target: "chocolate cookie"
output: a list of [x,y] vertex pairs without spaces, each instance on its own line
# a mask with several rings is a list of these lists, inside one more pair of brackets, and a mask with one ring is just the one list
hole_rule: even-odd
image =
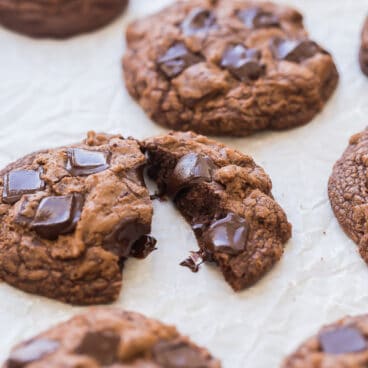
[[127,31],[127,50],[123,60],[126,84],[129,91],[153,120],[166,127],[177,130],[192,130],[198,133],[218,135],[245,136],[260,130],[290,128],[307,123],[320,111],[336,87],[338,80],[338,74],[331,55],[311,39],[304,28],[302,15],[294,9],[266,2],[230,0],[193,0],[177,2],[158,13],[131,24]]
[[363,28],[362,35],[362,41],[359,58],[362,71],[368,76],[368,17],[367,17]]
[[35,37],[46,37],[63,38],[94,30],[107,24],[119,15],[126,7],[128,0],[21,0],[0,0],[0,23],[9,29]]
[[338,368],[364,368],[368,366],[368,314],[356,317],[347,317],[329,326],[325,327],[315,336],[311,338],[298,348],[296,352],[287,358],[282,365],[282,368],[327,368],[331,367]]
[[123,262],[131,256],[141,258],[154,248],[155,240],[149,236],[152,216],[152,206],[142,175],[143,166],[146,161],[136,141],[132,139],[124,139],[120,136],[111,136],[90,132],[85,142],[67,147],[47,150],[29,155],[11,164],[0,172],[0,279],[22,290],[75,304],[92,304],[112,302],[117,298],[121,287]]
[[143,368],[220,368],[221,364],[205,349],[197,346],[187,338],[179,334],[175,327],[167,325],[137,313],[121,311],[116,309],[101,309],[95,308],[53,328],[15,347],[3,367],[7,368],[40,367],[96,368],[100,367]]
[[272,182],[262,168],[256,165],[252,158],[205,137],[190,133],[175,132],[161,137],[148,139],[142,144],[148,155],[148,174],[156,181],[161,192],[170,195],[181,213],[192,227],[199,243],[200,251],[194,252],[181,264],[197,271],[200,263],[207,261],[213,262],[218,265],[228,283],[237,291],[241,290],[255,283],[279,260],[283,253],[284,245],[291,236],[291,227],[282,208],[274,200],[271,193]]
[[368,229],[367,225],[368,217],[368,188],[367,184],[368,164],[368,129],[361,133],[354,135],[350,140],[349,145],[342,157],[335,165],[329,181],[328,191],[332,207],[337,218],[340,224],[346,233],[352,240],[358,244],[360,253],[363,259],[368,263]]

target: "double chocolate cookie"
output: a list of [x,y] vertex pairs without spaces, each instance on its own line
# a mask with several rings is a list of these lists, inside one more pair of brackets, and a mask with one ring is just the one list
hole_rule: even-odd
[[75,145],[33,153],[11,164],[0,172],[0,278],[12,285],[25,291],[76,304],[92,304],[112,302],[117,298],[121,287],[123,262],[131,256],[141,258],[147,255],[154,247],[156,241],[149,236],[152,216],[152,205],[141,173],[146,160],[136,140],[90,132],[85,141]]
[[276,203],[271,193],[272,184],[270,179],[261,167],[257,166],[252,158],[205,137],[190,133],[175,132],[161,137],[147,139],[142,143],[148,157],[148,173],[157,183],[161,193],[165,193],[172,197],[178,209],[192,227],[199,243],[200,251],[194,252],[182,264],[196,271],[201,263],[207,261],[216,263],[227,281],[234,290],[238,291],[250,286],[260,279],[282,256],[285,244],[291,235],[291,227],[282,208]]
[[123,60],[127,89],[153,120],[164,126],[177,130],[192,130],[203,134],[243,136],[265,129],[285,129],[308,123],[322,108],[336,87],[338,80],[338,74],[331,55],[315,42],[310,40],[304,27],[302,15],[294,9],[270,3],[233,0],[194,0],[177,2],[156,14],[135,22],[127,30],[127,50]]
[[347,317],[333,324],[322,329],[317,336],[312,337],[299,347],[297,351],[286,359],[282,365],[282,368],[358,368],[364,368],[368,366],[368,314],[356,317]]
[[92,309],[86,313],[75,317],[67,322],[61,324],[15,347],[3,367],[8,368],[39,367],[96,368],[103,367],[120,368],[221,368],[221,363],[210,354],[206,349],[199,347],[178,332],[174,327],[146,317],[137,313],[121,311],[116,309]]
[[362,36],[362,41],[359,58],[362,71],[368,76],[368,16],[363,27]]
[[340,224],[346,233],[354,242],[358,244],[360,253],[365,262],[368,263],[368,187],[367,183],[368,167],[368,129],[361,133],[354,135],[350,140],[349,145],[341,158],[335,165],[331,176],[329,182],[328,192],[332,207],[337,218]]
[[9,29],[35,37],[46,37],[63,38],[94,30],[107,24],[119,15],[126,7],[128,0],[26,0],[0,0],[0,23]]

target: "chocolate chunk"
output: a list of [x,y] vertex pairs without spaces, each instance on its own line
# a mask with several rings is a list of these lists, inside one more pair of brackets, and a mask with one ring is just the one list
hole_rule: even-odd
[[[143,237],[151,231],[150,226],[142,223],[135,217],[129,217],[122,220],[115,228],[112,233],[107,236],[104,243],[105,248],[116,254],[121,258],[127,258],[131,255],[139,258],[143,257],[143,253],[149,250],[146,248],[154,248],[155,240],[150,237]],[[137,249],[132,251],[133,248],[138,241]]]
[[32,170],[17,170],[10,172],[4,176],[4,187],[3,192],[2,199],[4,203],[12,204],[18,201],[23,195],[27,194],[31,194],[44,189],[45,185],[44,181],[40,177],[40,171]]
[[73,148],[68,150],[68,155],[67,170],[74,176],[84,176],[94,174],[105,170],[109,167],[108,160],[108,155],[106,152],[92,151],[87,150],[78,148]]
[[178,192],[187,187],[201,182],[210,182],[212,179],[212,173],[216,166],[210,157],[201,154],[195,153],[190,153],[183,156],[177,163],[169,181],[168,185],[167,190],[170,195],[175,196]]
[[356,353],[367,349],[367,343],[364,337],[360,331],[353,327],[339,327],[332,330],[327,330],[323,332],[319,335],[319,340],[323,351],[328,354],[338,355],[339,354]]
[[134,243],[130,252],[131,256],[139,259],[143,259],[147,257],[150,253],[157,249],[155,246],[156,246],[157,241],[154,237],[146,235],[144,235]]
[[189,36],[201,32],[206,32],[215,24],[216,19],[213,13],[209,10],[204,9],[200,8],[194,8],[185,19],[181,25],[184,34]]
[[201,355],[199,351],[193,348],[182,342],[176,342],[161,341],[154,347],[153,354],[155,360],[160,366],[170,368],[200,368],[207,367],[208,363],[205,358]]
[[109,331],[101,331],[97,332],[91,332],[87,333],[76,350],[76,354],[86,355],[93,358],[100,364],[104,366],[112,364],[118,360],[118,350],[120,342],[120,338],[115,332]]
[[206,236],[210,251],[218,251],[233,255],[237,255],[246,249],[249,231],[249,225],[245,219],[233,213],[230,213],[224,218],[213,222],[208,229]]
[[300,63],[312,57],[320,52],[324,52],[315,42],[308,40],[284,40],[277,38],[271,42],[271,47],[274,55],[277,59],[281,60],[285,60],[297,63]]
[[190,252],[190,256],[186,259],[180,263],[181,266],[189,268],[192,272],[198,272],[199,270],[200,265],[204,263],[206,259],[205,253],[203,251],[199,251],[197,252]]
[[73,194],[74,195],[60,196],[55,196],[43,198],[39,205],[34,219],[31,224],[31,227],[42,237],[47,239],[54,240],[61,234],[72,232],[75,228],[80,217],[83,205],[83,199],[81,195]]
[[202,61],[202,57],[198,55],[193,53],[186,47],[184,43],[175,43],[166,53],[166,54],[158,59],[158,63],[159,67],[164,74],[169,78],[173,78],[179,75],[182,71],[190,66]]
[[7,368],[22,368],[35,361],[39,360],[45,356],[51,354],[57,350],[59,346],[58,342],[54,340],[44,339],[38,339],[29,342],[25,345],[18,348],[12,352],[7,362]]
[[260,8],[256,7],[257,8],[251,8],[238,11],[237,15],[238,15],[239,19],[244,23],[247,28],[263,28],[276,27],[280,27],[280,22],[278,17],[274,14],[270,12],[265,11]]
[[233,76],[242,81],[248,81],[257,79],[263,74],[265,70],[265,66],[261,64],[260,60],[261,58],[261,54],[259,50],[253,49],[248,49],[242,45],[238,45],[227,48],[222,57],[221,63],[221,67],[226,68]]

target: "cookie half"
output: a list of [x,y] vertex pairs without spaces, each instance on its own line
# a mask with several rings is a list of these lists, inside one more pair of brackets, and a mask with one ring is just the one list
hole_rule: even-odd
[[142,175],[143,166],[146,161],[136,141],[118,136],[90,133],[85,141],[75,145],[33,153],[11,164],[0,172],[0,279],[24,291],[75,304],[95,304],[112,302],[118,297],[122,282],[122,270],[125,260],[131,256],[141,258],[147,255],[154,247],[155,240],[148,235],[151,229],[152,205]]
[[328,190],[330,201],[334,212],[339,223],[348,236],[358,245],[361,256],[368,264],[368,188],[367,184],[368,164],[368,129],[351,137],[348,147],[340,159],[335,165],[329,181]]
[[359,57],[361,68],[364,74],[365,73],[368,77],[368,16],[363,27],[362,36],[362,42]]
[[317,335],[309,339],[298,348],[296,352],[289,356],[282,365],[282,368],[323,368],[327,367],[342,368],[365,368],[368,364],[368,315],[353,317],[347,317],[331,325],[322,328]]
[[74,0],[70,1],[60,0],[0,0],[0,23],[10,29],[34,37],[43,37],[64,38],[76,35],[82,33],[89,32],[104,26],[120,15],[127,5],[128,0]]
[[282,256],[285,244],[291,236],[291,227],[283,210],[274,199],[271,192],[271,180],[261,167],[255,164],[252,158],[227,147],[222,144],[191,132],[175,132],[164,136],[148,139],[142,145],[148,156],[148,173],[158,184],[161,194],[165,193],[172,197],[178,209],[192,227],[198,241],[200,252],[194,252],[181,264],[197,271],[200,263],[207,261],[216,263],[227,281],[236,292],[252,285],[268,272]]
[[217,135],[244,136],[265,129],[285,129],[308,123],[323,107],[337,85],[338,75],[333,59],[327,51],[310,39],[303,25],[303,16],[294,9],[268,2],[229,0],[193,0],[177,2],[156,14],[132,23],[127,31],[127,49],[123,61],[126,85],[130,93],[154,121],[166,127],[180,131],[192,130],[200,134]]
[[221,364],[206,349],[199,347],[178,332],[175,327],[167,325],[137,313],[122,311],[115,309],[101,309],[95,308],[53,328],[15,347],[3,367],[8,368],[32,366],[42,367],[95,368],[103,367],[150,368],[220,368]]

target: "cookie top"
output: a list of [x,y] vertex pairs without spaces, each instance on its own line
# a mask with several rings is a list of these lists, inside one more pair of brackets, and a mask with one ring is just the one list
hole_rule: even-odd
[[282,368],[323,368],[327,367],[342,368],[365,368],[368,364],[368,315],[353,317],[347,317],[331,325],[322,328],[317,335],[308,340],[298,348],[296,352],[287,358],[282,365]]
[[103,0],[75,0],[71,1],[61,0],[0,0],[0,23],[9,29],[35,37],[46,37],[63,38],[86,32],[90,32],[107,24],[119,15],[125,8],[129,0]]
[[331,55],[310,39],[303,25],[302,15],[294,9],[271,3],[233,0],[194,0],[177,2],[156,14],[132,23],[127,31],[127,50],[123,61],[126,85],[131,95],[137,100],[152,119],[163,125],[176,130],[191,130],[205,134],[244,136],[263,129],[282,129],[308,123],[321,108],[336,87],[338,75]]
[[335,214],[340,224],[346,233],[352,240],[358,244],[360,253],[364,260],[368,263],[368,235],[367,231],[368,211],[367,213],[368,203],[367,170],[368,166],[368,129],[351,137],[348,147],[340,159],[335,165],[329,181],[328,191],[331,204]]
[[121,285],[121,274],[123,263],[129,256],[144,257],[154,245],[154,240],[149,237],[152,214],[152,207],[148,192],[145,186],[142,173],[145,157],[134,139],[125,139],[117,135],[98,134],[91,132],[83,143],[60,148],[46,150],[29,155],[11,164],[0,172],[0,277],[8,283],[25,291],[76,304],[91,304],[111,302],[117,298]]
[[206,349],[198,347],[187,338],[179,334],[175,327],[167,325],[137,313],[122,311],[115,309],[101,309],[95,308],[53,328],[15,347],[3,367],[5,368],[42,367],[93,368],[103,367],[120,368],[220,368],[221,364]]
[[362,41],[359,58],[362,71],[368,76],[368,17],[367,17],[363,27],[362,34]]
[[238,291],[250,286],[260,279],[282,256],[285,244],[291,235],[291,227],[283,210],[274,199],[271,192],[272,184],[270,179],[263,169],[256,164],[252,158],[215,141],[191,132],[173,132],[163,136],[148,139],[143,143],[148,156],[148,174],[157,182],[162,194],[166,193],[172,197],[178,209],[192,227],[198,241],[200,251],[193,254],[181,264],[197,271],[200,263],[205,261],[214,262],[218,265],[226,280],[234,290]]

